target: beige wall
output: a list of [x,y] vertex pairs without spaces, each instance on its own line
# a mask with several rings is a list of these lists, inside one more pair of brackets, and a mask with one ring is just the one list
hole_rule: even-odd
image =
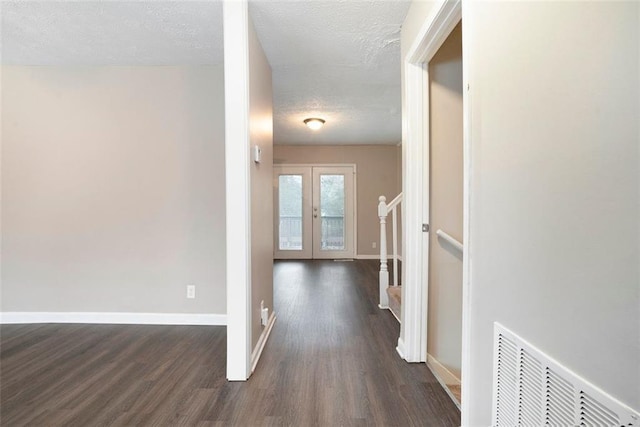
[[404,22],[403,23],[401,33],[401,53],[402,65],[404,65],[404,60],[408,51],[411,47],[411,44],[421,28],[423,24],[432,12],[434,7],[438,3],[434,0],[414,0],[412,2]]
[[250,87],[250,146],[259,145],[262,151],[262,158],[259,164],[254,163],[251,157],[251,289],[252,348],[256,345],[262,332],[260,306],[261,301],[273,312],[273,196],[272,179],[273,173],[272,76],[270,66],[260,44],[250,19],[249,20],[249,53]]
[[[226,313],[225,271],[224,162],[224,100],[222,67],[2,67],[2,311],[93,312]],[[196,285],[196,299],[186,299],[186,285]]]
[[459,24],[429,63],[429,83],[431,126],[430,143],[430,224],[433,231],[429,236],[428,353],[460,380],[462,345],[462,254],[448,243],[437,237],[435,231],[441,229],[461,242],[463,241],[463,113],[462,90],[462,38],[461,27]]
[[[356,164],[357,172],[357,241],[356,254],[361,255],[379,255],[379,220],[377,216],[378,196],[385,195],[390,202],[401,190],[401,186],[398,180],[398,157],[400,153],[398,147],[394,146],[363,145],[353,146],[307,146],[275,145],[274,150],[274,163],[279,164],[333,164],[337,163]],[[388,242],[391,249],[390,229],[388,225]],[[376,242],[376,249],[372,248],[372,242]]]

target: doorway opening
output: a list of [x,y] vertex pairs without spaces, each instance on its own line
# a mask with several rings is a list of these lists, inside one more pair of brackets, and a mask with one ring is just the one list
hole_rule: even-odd
[[356,238],[355,191],[355,165],[282,165],[274,167],[274,259],[354,259]]
[[[455,399],[461,409],[463,426],[469,423],[465,420],[465,407],[468,403],[470,355],[467,350],[470,339],[469,310],[469,280],[470,262],[466,252],[469,246],[469,220],[470,138],[467,128],[470,121],[469,106],[470,95],[464,50],[461,46],[466,35],[461,0],[449,0],[441,2],[425,21],[411,41],[409,50],[403,60],[404,70],[403,154],[404,170],[403,191],[406,202],[403,239],[404,245],[403,275],[406,279],[403,294],[402,328],[398,342],[398,351],[408,362],[427,362],[447,391],[452,384],[462,391]],[[450,160],[434,149],[446,151],[452,148],[448,143],[456,136],[456,159],[452,169],[444,171],[443,177],[455,170],[455,182],[437,177],[438,171],[431,171],[432,167],[448,166],[432,156]],[[460,45],[456,50],[455,58],[437,63],[443,46],[450,42],[452,37],[458,37]],[[439,106],[452,107],[445,102],[433,105],[433,96],[455,95],[455,114],[449,116],[445,108],[438,112]],[[444,283],[454,283],[455,292],[442,286],[431,286],[431,282],[436,279]],[[444,132],[437,127],[454,116],[456,122]],[[442,78],[439,89],[433,86],[437,74]],[[442,327],[445,323],[455,330],[454,336]],[[451,36],[462,24],[460,35]],[[443,212],[455,205],[454,212]],[[455,62],[455,70],[446,70]],[[421,228],[425,233],[411,233]],[[456,82],[446,81],[454,75]],[[442,145],[436,147],[438,137]],[[447,71],[442,74],[437,66]]]
[[461,400],[463,250],[463,186],[463,109],[462,22],[455,27],[428,63],[428,116],[429,125],[428,160],[429,181],[425,196],[429,198],[428,204],[430,228],[427,259],[428,263],[427,286],[428,291],[427,350],[427,363],[458,406]]

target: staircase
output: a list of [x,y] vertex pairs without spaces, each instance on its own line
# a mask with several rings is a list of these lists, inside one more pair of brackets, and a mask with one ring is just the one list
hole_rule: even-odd
[[400,323],[401,309],[401,286],[389,286],[387,290],[389,304],[388,308]]
[[[379,295],[380,301],[378,306],[382,309],[389,309],[400,322],[401,316],[401,287],[399,284],[399,280],[398,231],[398,209],[402,207],[403,194],[401,193],[387,204],[385,196],[379,196],[378,215],[380,222],[380,261],[379,284]],[[387,235],[386,224],[389,213],[391,213],[392,221],[392,252],[391,257],[392,263],[393,283],[389,286],[389,278],[387,242]]]

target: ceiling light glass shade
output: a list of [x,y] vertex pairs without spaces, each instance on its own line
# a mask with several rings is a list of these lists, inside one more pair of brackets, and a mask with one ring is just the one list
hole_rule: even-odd
[[324,125],[325,121],[325,120],[318,118],[308,118],[303,121],[307,126],[308,127],[313,130],[319,130]]

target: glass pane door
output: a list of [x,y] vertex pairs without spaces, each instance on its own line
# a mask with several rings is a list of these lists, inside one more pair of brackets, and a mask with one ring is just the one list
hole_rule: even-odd
[[345,250],[345,226],[344,222],[345,192],[345,180],[344,175],[337,175],[321,174],[319,187],[320,191],[320,211],[321,225],[320,246],[321,250]]
[[313,167],[313,215],[314,219],[313,230],[313,258],[354,258],[354,242],[354,169],[350,166],[337,166],[335,167]]
[[281,166],[275,166],[274,172],[274,257],[279,259],[288,258],[307,259],[312,257],[311,172],[311,167]]
[[302,186],[302,175],[279,175],[279,209],[278,246],[279,250],[302,250],[302,205],[303,201]]
[[274,167],[274,255],[275,259],[346,258],[353,258],[355,253],[354,166],[337,166],[333,167],[280,165]]

